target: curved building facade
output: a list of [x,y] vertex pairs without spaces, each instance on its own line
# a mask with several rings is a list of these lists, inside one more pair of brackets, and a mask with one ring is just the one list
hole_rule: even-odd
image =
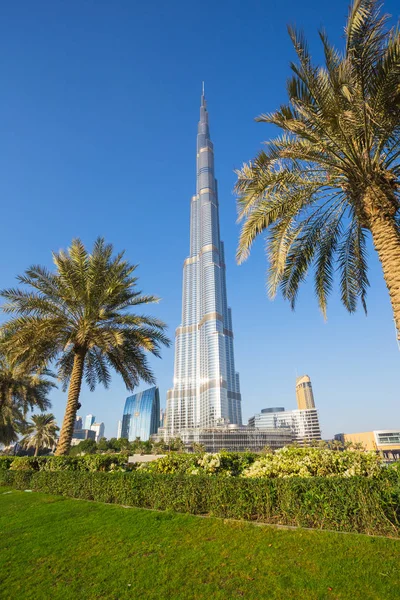
[[147,441],[151,435],[157,432],[160,422],[160,406],[159,391],[157,387],[153,387],[141,392],[130,396],[126,399],[122,421],[121,434],[121,438],[128,438],[130,442],[138,438],[142,441]]

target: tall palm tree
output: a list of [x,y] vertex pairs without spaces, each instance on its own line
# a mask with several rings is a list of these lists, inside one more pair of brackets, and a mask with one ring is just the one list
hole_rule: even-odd
[[68,454],[70,447],[83,377],[92,391],[99,382],[107,388],[111,380],[110,368],[121,375],[128,389],[132,391],[141,379],[149,383],[154,383],[154,377],[146,358],[146,351],[159,357],[161,344],[169,345],[169,341],[164,333],[165,324],[156,318],[128,313],[130,308],[158,301],[157,297],[141,295],[136,286],[137,278],[133,275],[136,267],[123,259],[123,252],[113,257],[113,246],[98,238],[90,255],[79,238],[74,240],[67,252],[52,253],[56,269],[54,273],[40,266],[33,266],[17,279],[29,289],[9,289],[1,292],[8,302],[2,308],[7,313],[17,315],[4,325],[7,338],[6,346],[15,353],[20,360],[46,365],[53,360],[57,364],[59,377],[68,391],[67,404],[56,455]]
[[18,435],[26,422],[26,415],[28,410],[36,408],[43,411],[50,407],[50,403],[47,397],[51,389],[55,387],[55,383],[46,378],[52,375],[48,370],[41,371],[34,367],[30,367],[14,358],[8,353],[0,351],[0,443],[7,445],[18,439]]
[[239,263],[247,258],[254,239],[263,231],[267,231],[267,247],[270,263],[268,285],[271,297],[275,296],[278,286],[294,308],[299,286],[312,264],[315,271],[315,290],[322,313],[326,314],[327,297],[332,288],[334,270],[339,269],[342,301],[350,312],[355,311],[359,299],[366,311],[367,269],[366,236],[370,233],[382,266],[392,305],[397,331],[400,336],[400,37],[399,30],[387,30],[388,15],[380,15],[380,8],[376,0],[355,0],[351,7],[345,31],[346,45],[342,54],[329,43],[325,32],[319,32],[325,55],[325,66],[317,67],[313,64],[303,36],[289,27],[289,31],[299,62],[291,65],[294,75],[288,82],[289,103],[273,113],[260,115],[256,121],[273,124],[284,131],[281,136],[268,142],[265,149],[239,171],[237,184],[239,219],[243,220],[237,255]]
[[49,413],[43,414],[32,415],[32,422],[28,423],[25,429],[26,434],[22,440],[23,447],[27,448],[34,448],[35,450],[34,456],[37,456],[40,449],[48,448],[52,449],[56,446],[57,440],[57,434],[58,428],[53,414]]

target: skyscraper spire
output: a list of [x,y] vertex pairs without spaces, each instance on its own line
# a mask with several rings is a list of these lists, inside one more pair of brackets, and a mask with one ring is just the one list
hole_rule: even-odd
[[211,427],[221,422],[242,424],[239,376],[235,371],[231,311],[227,304],[224,251],[223,243],[220,238],[217,183],[214,173],[214,150],[210,137],[207,108],[205,98],[203,81],[197,139],[197,182],[196,195],[192,197],[190,213],[190,254],[184,263],[183,281],[182,324],[176,329],[174,384],[167,396],[167,431],[169,435],[176,435],[184,429],[198,427],[202,428]]

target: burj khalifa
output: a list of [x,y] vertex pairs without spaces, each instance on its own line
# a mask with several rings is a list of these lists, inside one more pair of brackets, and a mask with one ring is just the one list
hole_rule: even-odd
[[214,150],[209,131],[209,120],[203,85],[197,136],[197,190],[191,200],[190,213],[190,253],[183,267],[182,323],[176,330],[175,347],[175,361],[173,387],[167,394],[166,428],[169,436],[179,435],[182,430],[197,428],[211,428],[221,424],[242,424],[239,375],[235,370],[233,336],[231,310],[227,304],[224,246],[220,236],[217,179],[214,170]]

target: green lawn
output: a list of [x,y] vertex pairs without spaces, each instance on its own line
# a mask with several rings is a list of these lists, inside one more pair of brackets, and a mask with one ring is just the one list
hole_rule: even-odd
[[247,598],[252,599],[373,599],[380,600],[396,598],[400,588],[400,541],[359,535],[300,530],[285,530],[180,514],[164,513],[77,500],[0,488],[0,597],[6,599],[131,599],[165,599],[170,600]]

